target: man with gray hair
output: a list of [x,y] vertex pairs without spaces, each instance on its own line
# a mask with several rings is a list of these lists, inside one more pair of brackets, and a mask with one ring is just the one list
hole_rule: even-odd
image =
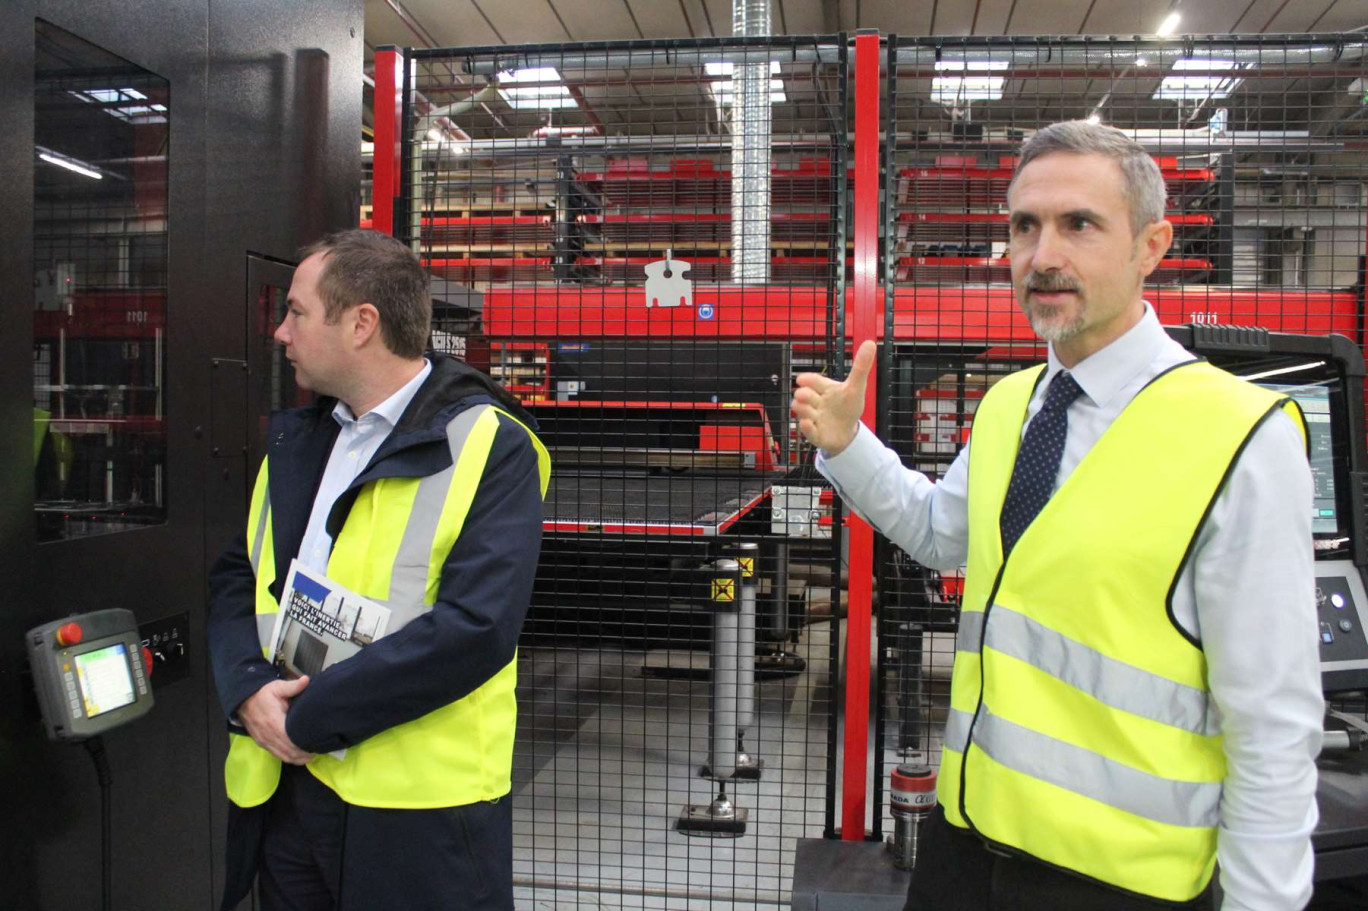
[[1316,645],[1310,476],[1303,425],[1295,404],[1200,361],[1168,337],[1141,292],[1171,243],[1162,174],[1145,149],[1115,129],[1078,121],[1047,126],[1025,143],[1008,196],[1011,273],[1018,304],[1049,349],[1047,363],[998,380],[976,410],[972,437],[938,484],[907,468],[859,422],[876,345],[863,344],[844,383],[814,374],[800,376],[791,406],[806,437],[820,449],[818,468],[873,526],[924,566],[966,570],[938,789],[941,803],[914,872],[907,909],[1213,908],[1212,873],[1219,858],[1225,909],[1297,909],[1311,897],[1315,780],[1323,707]]
[[[489,377],[451,358],[425,352],[431,314],[428,276],[408,246],[375,231],[351,230],[329,236],[303,251],[275,337],[294,366],[298,385],[320,396],[313,405],[274,414],[244,533],[222,554],[211,575],[209,637],[213,672],[231,734],[224,779],[230,802],[225,909],[236,907],[256,877],[263,911],[319,911],[374,908],[512,910],[511,767],[515,725],[516,649],[538,557],[549,461],[529,415]],[[265,657],[291,560],[390,609],[386,634],[311,678],[283,679]]]

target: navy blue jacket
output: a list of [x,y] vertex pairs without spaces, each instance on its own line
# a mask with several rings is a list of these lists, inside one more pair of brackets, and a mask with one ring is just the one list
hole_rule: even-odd
[[[489,457],[462,531],[446,560],[434,609],[313,678],[287,711],[286,732],[299,748],[316,754],[353,745],[389,728],[417,718],[469,694],[512,660],[531,595],[542,531],[542,503],[536,452],[525,430],[502,415]],[[494,404],[535,429],[535,422],[505,391],[485,375],[452,358],[429,353],[434,369],[368,465],[336,502],[326,528],[336,538],[362,484],[383,477],[426,477],[452,464],[445,429],[455,413],[480,404]],[[270,492],[277,577],[271,589],[278,599],[290,560],[297,556],[321,478],[339,429],[331,414],[336,400],[323,397],[310,406],[274,414],[269,424]],[[221,555],[210,575],[209,643],[213,670],[225,716],[278,674],[262,656],[255,619],[254,582],[244,531]]]

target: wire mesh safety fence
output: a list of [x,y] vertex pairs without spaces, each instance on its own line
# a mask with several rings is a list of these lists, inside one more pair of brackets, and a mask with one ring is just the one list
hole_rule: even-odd
[[[1366,164],[1361,149],[1368,103],[1364,39],[1358,35],[1133,39],[1108,38],[888,39],[886,82],[885,338],[880,395],[880,432],[910,466],[940,478],[968,439],[977,403],[999,377],[1044,360],[1044,351],[1013,299],[1006,198],[1021,142],[1049,122],[1091,118],[1133,135],[1155,158],[1167,184],[1166,218],[1174,227],[1174,243],[1146,284],[1146,297],[1164,324],[1221,323],[1316,335],[1337,332],[1362,344]],[[876,788],[899,761],[938,766],[962,580],[958,572],[933,573],[882,540],[876,555],[879,646]],[[874,816],[876,829],[889,826],[887,810]]]
[[[849,121],[857,92],[883,91],[879,433],[911,465],[939,479],[968,439],[977,403],[997,379],[1046,357],[1012,293],[1006,196],[1022,141],[1051,121],[1094,118],[1131,134],[1154,155],[1165,180],[1173,244],[1148,281],[1145,296],[1164,324],[1233,324],[1320,336],[1335,331],[1363,344],[1364,162],[1360,149],[1368,98],[1361,36],[1160,39],[887,39],[881,86],[856,86],[843,38],[635,42],[408,52],[395,233],[410,241],[433,276],[435,342],[503,380],[537,418],[555,464],[534,604],[520,649],[521,710],[515,770],[516,878],[520,906],[733,907],[787,903],[795,839],[835,832],[837,699],[845,589],[840,513],[786,410],[793,375],[805,369],[842,373],[848,356],[845,293],[851,270]],[[887,831],[886,774],[898,762],[938,765],[962,582],[958,572],[933,572],[876,538],[873,834]]]
[[747,907],[787,905],[795,841],[831,830],[840,527],[788,410],[792,376],[839,360],[839,304],[846,279],[846,48],[841,39],[739,39],[407,51],[401,170],[394,233],[410,241],[433,278],[435,346],[453,351],[503,382],[536,418],[553,462],[538,580],[519,652],[520,712],[514,774],[516,896],[520,907]]

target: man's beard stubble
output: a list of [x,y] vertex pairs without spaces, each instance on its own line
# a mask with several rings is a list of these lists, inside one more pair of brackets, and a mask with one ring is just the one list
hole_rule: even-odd
[[[1058,273],[1033,273],[1027,276],[1023,284],[1024,288],[1021,306],[1034,332],[1044,341],[1051,343],[1062,342],[1080,333],[1084,329],[1086,304],[1079,292],[1078,283]],[[1030,303],[1030,295],[1032,291],[1048,292],[1071,291],[1078,295],[1078,309],[1073,319],[1063,324],[1052,323]]]

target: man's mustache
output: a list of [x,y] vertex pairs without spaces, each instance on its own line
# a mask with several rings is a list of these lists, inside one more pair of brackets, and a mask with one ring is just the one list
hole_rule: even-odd
[[1028,291],[1036,291],[1049,293],[1066,291],[1075,292],[1079,290],[1077,282],[1064,275],[1057,273],[1032,273],[1026,279],[1025,286]]

